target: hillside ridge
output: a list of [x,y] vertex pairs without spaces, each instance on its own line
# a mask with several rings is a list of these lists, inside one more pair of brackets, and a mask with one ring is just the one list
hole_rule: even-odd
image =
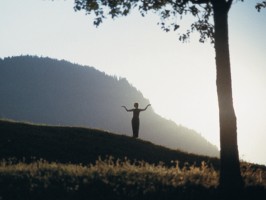
[[181,166],[185,163],[200,165],[202,161],[209,163],[218,168],[219,164],[219,159],[217,158],[186,153],[181,151],[169,149],[165,147],[154,144],[148,141],[144,141],[140,139],[135,139],[125,135],[121,135],[98,129],[93,129],[84,127],[56,126],[41,125],[23,122],[19,122],[7,120],[0,120],[0,159],[14,158],[17,160],[24,160],[30,162],[34,159],[44,159],[48,161],[52,161],[66,163],[86,164],[95,162],[99,157],[104,158],[108,156],[121,159],[127,158],[131,160],[145,160],[145,162],[156,164],[163,162],[168,165],[171,165],[172,161],[178,160]]

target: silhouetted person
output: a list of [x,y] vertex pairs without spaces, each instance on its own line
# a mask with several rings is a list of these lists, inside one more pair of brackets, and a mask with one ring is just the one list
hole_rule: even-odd
[[138,137],[139,131],[139,123],[140,123],[139,119],[139,115],[141,111],[145,111],[150,105],[149,103],[144,109],[139,109],[138,107],[138,103],[134,103],[134,107],[136,108],[132,109],[128,109],[124,106],[121,107],[124,107],[127,112],[133,112],[133,117],[131,122],[132,122],[133,137],[136,138]]

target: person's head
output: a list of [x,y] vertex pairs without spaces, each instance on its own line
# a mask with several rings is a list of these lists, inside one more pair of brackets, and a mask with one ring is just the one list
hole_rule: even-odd
[[134,103],[134,107],[137,109],[139,105],[138,103]]

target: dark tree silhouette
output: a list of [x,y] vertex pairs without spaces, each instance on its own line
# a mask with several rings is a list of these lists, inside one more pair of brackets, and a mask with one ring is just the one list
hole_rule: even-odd
[[[228,28],[228,13],[234,0],[100,0],[75,0],[75,10],[85,10],[87,14],[95,14],[94,25],[98,26],[102,22],[104,18],[109,15],[113,18],[121,16],[127,16],[133,8],[137,8],[144,17],[147,12],[156,12],[161,18],[160,24],[163,30],[167,31],[179,29],[178,18],[187,15],[191,15],[195,17],[196,21],[192,23],[190,29],[184,34],[179,34],[179,40],[183,41],[189,38],[191,33],[197,31],[200,33],[200,42],[204,42],[209,39],[214,45],[216,55],[216,59],[217,81],[216,79],[219,111],[220,133],[220,160],[221,164],[220,175],[220,187],[226,189],[238,189],[243,187],[243,182],[240,171],[240,166],[237,141],[237,121],[233,105],[231,79],[231,75],[229,51]],[[255,4],[258,11],[262,8],[266,8],[266,1]],[[211,19],[213,19],[213,24]]]

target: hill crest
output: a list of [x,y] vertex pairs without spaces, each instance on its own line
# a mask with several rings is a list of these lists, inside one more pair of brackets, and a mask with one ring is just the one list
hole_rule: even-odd
[[200,165],[202,161],[204,161],[218,167],[219,163],[219,159],[206,156],[191,154],[176,150],[172,150],[168,148],[154,144],[150,142],[139,139],[135,139],[130,137],[109,132],[103,130],[80,127],[54,126],[34,124],[7,120],[0,120],[0,144],[1,148],[0,153],[0,159],[14,158],[18,160],[25,160],[27,163],[33,160],[43,159],[51,162],[83,164],[93,163],[100,157],[104,159],[106,156],[110,156],[121,159],[127,158],[131,160],[144,160],[149,163],[156,164],[163,162],[168,165],[171,165],[171,161],[179,160],[181,166],[185,163]]

